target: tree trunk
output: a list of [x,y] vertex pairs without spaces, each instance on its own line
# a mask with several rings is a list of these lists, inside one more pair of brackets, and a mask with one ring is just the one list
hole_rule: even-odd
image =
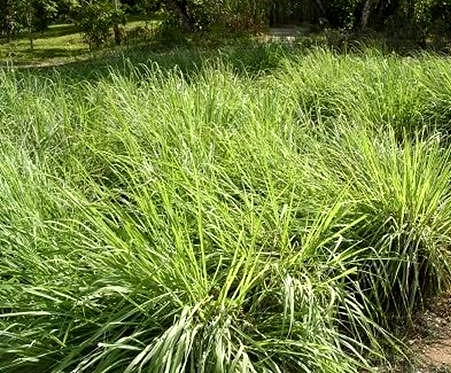
[[373,4],[373,1],[371,0],[366,0],[363,8],[361,17],[361,21],[360,25],[362,30],[364,30],[367,28],[369,17],[371,12],[371,8]]
[[34,47],[33,32],[33,10],[31,2],[31,0],[29,0],[27,6],[27,22],[29,36],[30,48],[32,51]]
[[9,15],[8,14],[6,21],[6,32],[7,42],[9,43],[11,40],[13,31],[12,28],[12,22]]
[[120,45],[122,42],[122,34],[120,26],[117,23],[113,25],[113,29],[115,42],[116,45]]
[[327,17],[326,9],[322,1],[323,0],[315,0],[316,3],[318,7],[319,8],[322,15],[322,17],[327,18],[326,15]]
[[120,45],[122,42],[122,35],[119,23],[118,24],[119,21],[117,12],[119,11],[120,5],[119,0],[113,0],[113,3],[116,13],[114,16],[114,21],[113,30],[115,43],[116,45]]
[[33,32],[31,26],[29,29],[29,35],[30,49],[32,50],[34,49],[34,45]]
[[9,1],[6,1],[4,5],[3,4],[1,12],[2,11],[4,12],[3,25],[1,25],[4,29],[4,33],[6,37],[8,44],[11,40],[12,34],[13,28],[12,30],[13,20],[13,15],[12,17],[13,12],[13,8]]
[[184,28],[191,33],[194,29],[194,23],[188,12],[188,8],[186,0],[168,0],[167,2],[168,6],[180,19]]

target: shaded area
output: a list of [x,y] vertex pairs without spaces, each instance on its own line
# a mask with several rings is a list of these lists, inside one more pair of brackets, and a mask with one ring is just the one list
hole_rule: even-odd
[[[424,49],[417,41],[401,37],[387,37],[383,34],[373,33],[347,33],[331,30],[318,31],[314,26],[306,23],[299,26],[287,25],[268,29],[266,33],[258,35],[212,35],[205,32],[191,35],[177,35],[176,39],[169,38],[157,30],[154,24],[148,24],[138,20],[129,24],[127,41],[120,47],[108,45],[101,49],[90,52],[80,38],[79,34],[71,34],[74,30],[74,25],[62,25],[54,26],[45,33],[45,39],[36,39],[34,51],[27,48],[27,39],[22,39],[16,49],[0,47],[0,55],[4,55],[2,61],[0,56],[0,67],[11,65],[47,69],[52,66],[67,66],[69,72],[75,69],[82,69],[84,75],[89,69],[95,75],[110,66],[123,65],[124,58],[135,64],[157,61],[163,65],[178,65],[183,70],[190,69],[199,64],[199,59],[218,56],[231,55],[232,64],[242,65],[253,72],[270,69],[278,65],[278,61],[274,61],[273,51],[282,49],[291,53],[301,53],[313,48],[330,48],[337,53],[358,53],[368,48],[375,49],[384,54],[397,53],[401,55],[414,55],[423,50],[433,51],[448,54],[451,44],[448,40],[440,40],[440,44],[431,39]],[[189,54],[188,60],[183,57],[174,64],[168,63],[167,58],[178,60],[177,54]]]
[[75,25],[71,24],[59,24],[57,25],[53,25],[49,26],[48,30],[41,32],[37,34],[37,37],[41,39],[47,38],[51,38],[64,36],[77,33],[77,31]]
[[[81,55],[87,51],[82,48],[76,48],[72,49],[64,48],[50,48],[42,48],[31,50],[24,50],[19,53],[29,56],[30,60],[36,61],[41,62],[39,61],[44,61],[49,59],[69,57],[76,57]],[[24,62],[19,61],[17,64],[20,65],[24,65]]]
[[[27,74],[31,72],[38,75],[49,76],[56,74],[69,81],[88,80],[95,80],[106,77],[111,70],[127,75],[133,73],[136,69],[145,70],[157,63],[159,68],[168,71],[176,68],[185,75],[199,72],[207,65],[215,64],[219,61],[230,66],[239,74],[252,75],[264,74],[280,66],[284,56],[297,54],[305,50],[301,45],[291,45],[284,43],[257,43],[253,38],[241,38],[229,42],[229,43],[217,48],[202,46],[195,47],[190,44],[171,46],[165,46],[161,43],[142,42],[116,48],[96,51],[79,56],[78,60],[57,64],[45,63],[34,66],[32,64],[26,65],[14,64],[18,72]],[[43,59],[47,56],[58,57],[70,55],[77,58],[77,49],[69,52],[62,49],[50,49],[30,52],[30,56],[38,56]],[[3,67],[10,67],[7,62],[3,62]]]

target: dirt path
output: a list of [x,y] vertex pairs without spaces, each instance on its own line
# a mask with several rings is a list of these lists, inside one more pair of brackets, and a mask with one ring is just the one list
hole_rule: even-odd
[[410,343],[415,354],[414,358],[418,363],[418,367],[415,373],[426,373],[451,372],[451,294],[431,302],[430,309],[416,319],[416,334]]
[[451,339],[450,338],[446,339],[442,339],[433,343],[425,348],[423,352],[423,356],[428,363],[433,366],[438,367],[446,366],[451,367]]

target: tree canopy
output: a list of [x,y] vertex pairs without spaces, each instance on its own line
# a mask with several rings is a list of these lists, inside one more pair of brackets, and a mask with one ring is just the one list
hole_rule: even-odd
[[301,22],[320,23],[328,27],[355,30],[364,30],[370,28],[378,30],[396,29],[415,34],[425,34],[431,30],[450,31],[451,0],[281,0],[277,1],[265,0],[3,0],[0,4],[0,35],[10,39],[16,32],[26,31],[31,32],[43,30],[50,24],[62,20],[74,22],[85,34],[87,42],[91,44],[102,44],[112,33],[117,43],[121,43],[121,32],[120,25],[124,23],[127,14],[133,13],[151,17],[156,11],[164,15],[167,20],[189,32],[204,31],[213,26],[233,30],[254,30],[273,24],[288,22]]

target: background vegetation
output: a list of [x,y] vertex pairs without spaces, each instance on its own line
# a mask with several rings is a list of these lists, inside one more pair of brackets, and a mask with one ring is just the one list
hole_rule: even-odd
[[144,17],[160,17],[171,30],[180,28],[180,32],[196,32],[215,29],[225,31],[255,31],[274,24],[307,22],[322,28],[334,28],[351,31],[372,29],[407,39],[414,39],[423,47],[428,38],[440,38],[450,33],[451,3],[447,0],[282,0],[278,1],[262,0],[207,0],[38,0],[4,0],[0,6],[0,35],[9,40],[18,32],[26,30],[32,43],[34,32],[44,30],[52,23],[64,21],[76,23],[80,31],[84,32],[87,43],[91,46],[97,46],[107,41],[111,30],[117,45],[124,41],[122,29],[127,16],[132,14]]

